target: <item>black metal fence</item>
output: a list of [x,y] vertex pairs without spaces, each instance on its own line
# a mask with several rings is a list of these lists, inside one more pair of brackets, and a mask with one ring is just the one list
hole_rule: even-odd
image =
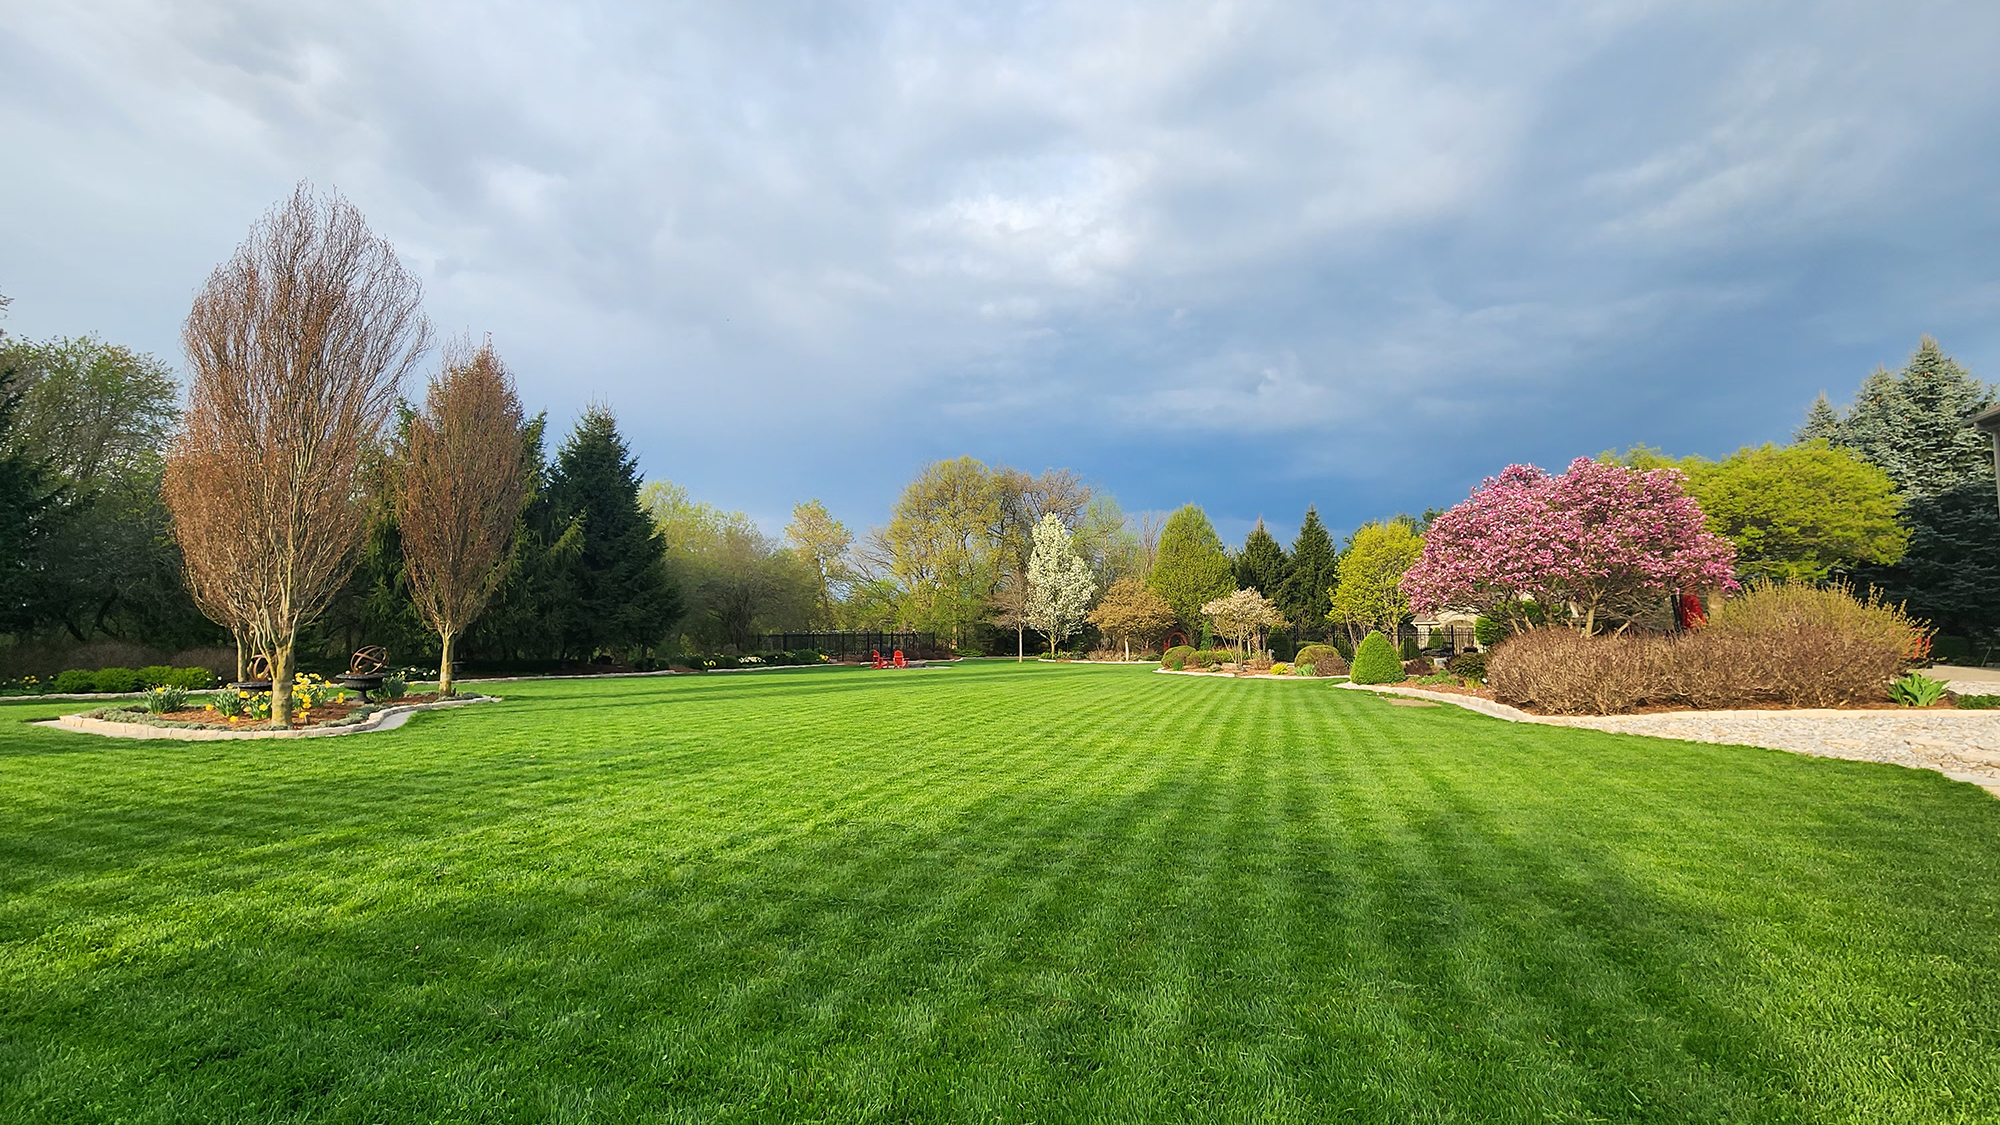
[[867,656],[872,652],[887,656],[900,649],[910,658],[929,659],[947,658],[952,655],[948,646],[940,646],[936,633],[859,631],[831,631],[764,634],[757,639],[758,651],[786,652],[810,649],[832,656]]

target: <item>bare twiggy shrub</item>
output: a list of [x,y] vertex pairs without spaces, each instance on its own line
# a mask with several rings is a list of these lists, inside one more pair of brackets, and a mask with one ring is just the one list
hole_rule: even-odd
[[1718,609],[1710,626],[1692,633],[1586,637],[1573,631],[1546,627],[1523,632],[1496,647],[1489,657],[1488,682],[1501,701],[1553,713],[1615,714],[1650,704],[1712,709],[1776,702],[1793,706],[1830,707],[1882,701],[1888,684],[1922,647],[1928,631],[1897,607],[1884,604],[1873,594],[1861,599],[1845,586],[1817,587],[1759,583]]
[[522,506],[527,487],[523,411],[509,375],[489,342],[469,354],[451,357],[431,383],[425,405],[409,422],[407,452],[396,513],[415,603],[442,640],[439,695],[452,695],[456,640],[484,608],[505,573],[508,541]]
[[378,442],[397,400],[398,385],[429,344],[418,281],[402,268],[389,244],[371,233],[359,211],[337,195],[317,196],[303,183],[289,200],[265,216],[230,260],[216,269],[195,301],[182,333],[193,382],[183,430],[171,452],[162,485],[199,605],[222,625],[242,628],[271,665],[273,719],[291,722],[296,631],[319,615],[350,572],[366,526],[361,463]]
[[1908,662],[1926,648],[1931,631],[1898,606],[1885,603],[1874,590],[1859,598],[1847,583],[1820,586],[1758,582],[1717,608],[1710,625],[1696,636],[1734,639],[1754,650],[1758,668],[1768,677],[1771,697],[1795,706],[1828,707],[1886,699],[1886,684],[1902,673]]

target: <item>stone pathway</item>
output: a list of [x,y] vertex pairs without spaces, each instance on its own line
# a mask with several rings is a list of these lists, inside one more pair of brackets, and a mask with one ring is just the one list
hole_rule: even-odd
[[1364,689],[1454,704],[1507,720],[1594,729],[1610,732],[1735,745],[1750,745],[1818,756],[1887,763],[1934,770],[1950,778],[1976,784],[2000,798],[2000,711],[1945,710],[1863,711],[1821,709],[1714,711],[1690,711],[1608,716],[1540,716],[1476,697],[1399,687]]

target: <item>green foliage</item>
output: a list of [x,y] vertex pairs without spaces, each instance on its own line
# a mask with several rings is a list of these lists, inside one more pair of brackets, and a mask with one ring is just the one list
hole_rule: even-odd
[[601,651],[628,651],[661,643],[683,611],[682,593],[668,575],[664,542],[640,504],[636,464],[610,413],[599,406],[587,410],[559,452],[549,479],[550,504],[557,524],[580,526],[581,541],[575,556],[557,575],[551,607],[562,652],[584,658]]
[[1289,662],[1294,659],[1296,647],[1292,638],[1288,633],[1280,631],[1270,635],[1269,642],[1272,656],[1275,661]]
[[1958,709],[1977,710],[2000,709],[2000,694],[1970,694],[1953,697],[1953,706]]
[[1194,652],[1191,658],[1191,662],[1205,668],[1215,668],[1223,663],[1235,660],[1236,655],[1233,651],[1220,649],[1204,648]]
[[165,665],[152,665],[139,668],[136,673],[142,688],[153,688],[169,683],[174,669]]
[[1283,587],[1290,570],[1289,561],[1282,547],[1269,533],[1260,517],[1233,562],[1235,581],[1238,588],[1256,590],[1275,601],[1280,600]]
[[134,669],[119,667],[111,667],[98,670],[92,678],[99,693],[125,694],[138,691],[145,687],[138,673]]
[[1908,498],[1943,495],[1973,480],[1983,480],[1993,493],[1991,439],[1965,424],[1968,419],[1993,403],[1994,390],[1942,352],[1936,340],[1925,335],[1903,368],[1893,375],[1879,369],[1863,382],[1850,409],[1840,419],[1835,443],[1882,467]]
[[391,673],[385,675],[380,688],[376,694],[377,698],[384,700],[392,700],[400,698],[408,693],[408,681],[401,673]]
[[1302,647],[1298,652],[1294,662],[1302,669],[1311,668],[1311,672],[1300,673],[1326,677],[1348,674],[1349,663],[1346,657],[1332,645],[1312,644]]
[[1162,666],[1171,670],[1182,670],[1188,661],[1193,658],[1197,650],[1190,646],[1172,646],[1163,653],[1161,662]]
[[182,710],[188,705],[189,693],[186,689],[176,686],[166,685],[155,687],[146,693],[144,702],[147,710],[155,714],[164,714]]
[[1991,475],[1940,494],[1912,497],[1902,515],[1911,532],[1909,550],[1895,566],[1857,566],[1852,574],[1856,582],[1880,588],[1888,599],[1904,603],[1911,612],[1955,634],[1990,638],[2000,630],[2000,511]]
[[1890,684],[1889,691],[1890,700],[1907,707],[1929,707],[1941,700],[1947,691],[1946,683],[1916,672],[1912,672]]
[[1845,570],[1859,563],[1892,564],[1902,557],[1910,534],[1896,521],[1900,504],[1888,472],[1848,451],[1831,447],[1817,439],[1802,445],[1746,448],[1719,462],[1692,461],[1686,465],[1689,493],[1701,506],[1709,529],[1737,545],[1739,575],[1787,580],[1819,581],[1836,569]]
[[190,666],[170,670],[162,683],[166,685],[192,691],[204,690],[213,686],[216,681],[216,676],[209,668]]
[[1468,651],[1455,656],[1446,664],[1446,671],[1452,674],[1468,680],[1483,681],[1487,670],[1487,654],[1480,651]]
[[1339,560],[1335,588],[1331,591],[1329,620],[1392,631],[1409,615],[1409,599],[1400,586],[1405,572],[1422,556],[1423,540],[1406,519],[1369,523],[1355,530]]
[[1350,674],[1352,681],[1358,684],[1381,684],[1402,682],[1406,677],[1406,672],[1394,646],[1382,633],[1370,631],[1357,648]]
[[1275,596],[1281,611],[1288,620],[1310,629],[1317,635],[1323,623],[1329,620],[1330,592],[1338,579],[1338,553],[1314,507],[1308,507],[1288,559],[1288,573],[1280,592]]
[[1406,661],[1417,659],[1422,655],[1421,649],[1414,635],[1404,637],[1400,650],[1400,657]]
[[1172,513],[1162,529],[1155,563],[1147,584],[1172,608],[1184,625],[1201,628],[1205,642],[1210,635],[1200,607],[1235,590],[1234,573],[1225,550],[1203,510],[1191,503]]
[[87,694],[97,691],[95,673],[81,670],[72,669],[60,672],[52,681],[50,687],[53,692],[59,694]]
[[210,700],[209,704],[221,718],[241,718],[248,713],[250,693],[236,689],[225,689],[214,693]]

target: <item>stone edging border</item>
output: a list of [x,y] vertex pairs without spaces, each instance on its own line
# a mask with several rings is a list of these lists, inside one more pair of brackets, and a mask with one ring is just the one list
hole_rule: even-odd
[[341,726],[288,730],[244,731],[157,727],[145,724],[117,722],[72,715],[40,722],[35,725],[107,737],[204,741],[330,737],[397,729],[415,712],[467,706],[480,703],[501,701],[497,696],[480,696],[475,698],[390,707],[359,723]]

